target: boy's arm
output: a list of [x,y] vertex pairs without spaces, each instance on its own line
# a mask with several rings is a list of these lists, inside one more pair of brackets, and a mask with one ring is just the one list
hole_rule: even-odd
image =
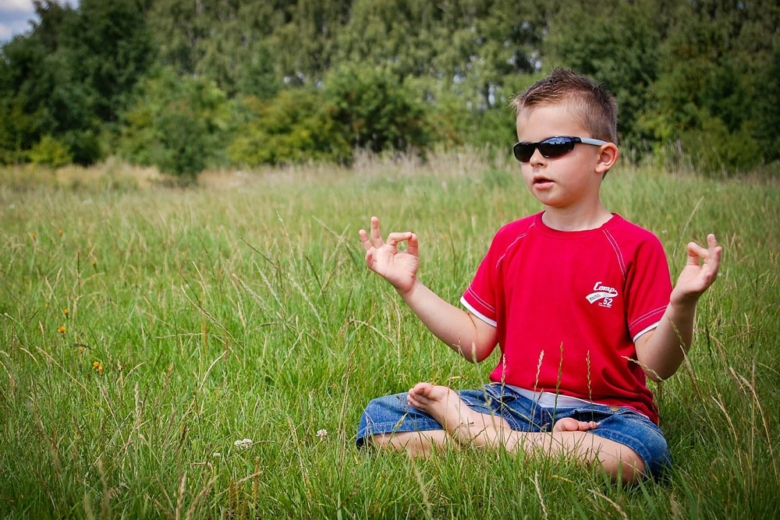
[[492,352],[497,342],[497,329],[491,325],[476,317],[473,313],[467,312],[452,305],[442,299],[419,281],[417,280],[411,291],[401,295],[404,300],[432,333],[467,360],[471,362],[478,363],[487,358]]
[[656,329],[638,338],[636,344],[637,359],[648,377],[656,382],[667,379],[676,372],[683,360],[691,344],[693,333],[693,325],[696,306],[699,298],[710,285],[715,281],[719,267],[722,248],[718,246],[714,235],[707,236],[708,250],[693,242],[687,245],[688,257],[686,265],[679,277],[670,298],[670,302]]
[[[377,217],[372,217],[370,236],[364,229],[359,232],[362,243],[366,251],[366,262],[369,268],[390,282],[399,294],[431,332],[468,361],[479,362],[488,357],[496,345],[497,339],[496,329],[473,315],[446,302],[421,283],[416,275],[419,262],[417,236],[410,232],[388,234],[387,243],[382,240]],[[398,244],[405,241],[409,243],[406,251],[398,250]]]

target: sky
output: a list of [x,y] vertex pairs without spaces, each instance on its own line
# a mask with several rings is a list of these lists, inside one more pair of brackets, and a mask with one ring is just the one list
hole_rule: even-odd
[[[10,40],[13,36],[23,33],[31,28],[30,21],[37,21],[37,17],[33,5],[33,0],[0,0],[0,42],[4,42]],[[67,0],[73,6],[77,6],[80,0]],[[58,0],[59,3],[65,3],[65,0]]]

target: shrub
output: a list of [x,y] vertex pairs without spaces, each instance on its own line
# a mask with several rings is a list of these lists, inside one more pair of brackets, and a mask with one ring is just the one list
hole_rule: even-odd
[[73,157],[68,148],[64,143],[49,135],[44,135],[39,142],[32,147],[27,154],[30,161],[34,164],[48,165],[54,168],[68,164],[72,162]]
[[243,99],[237,107],[245,121],[237,126],[235,138],[228,149],[228,157],[232,163],[253,167],[263,164],[272,164],[298,162],[309,160],[321,160],[341,162],[347,162],[352,155],[349,143],[339,131],[335,121],[330,117],[324,107],[321,93],[307,89],[294,89],[280,92],[275,98],[264,101],[252,96]]
[[339,125],[340,132],[353,147],[378,152],[388,149],[402,150],[413,149],[424,150],[432,140],[431,132],[426,122],[426,114],[423,106],[411,92],[386,72],[369,65],[348,65],[339,67],[326,76],[324,87],[328,116]]
[[752,136],[752,123],[744,122],[737,132],[729,132],[724,122],[719,118],[707,116],[702,119],[701,130],[685,132],[681,140],[684,152],[689,158],[694,169],[706,173],[730,173],[743,172],[753,169],[762,163],[762,151],[758,143]]
[[120,153],[134,163],[147,166],[154,165],[164,172],[176,174],[196,174],[209,165],[219,162],[225,133],[228,128],[227,106],[224,93],[209,81],[193,78],[177,78],[173,72],[166,70],[142,82],[137,90],[132,108],[122,115],[122,126],[118,144]]

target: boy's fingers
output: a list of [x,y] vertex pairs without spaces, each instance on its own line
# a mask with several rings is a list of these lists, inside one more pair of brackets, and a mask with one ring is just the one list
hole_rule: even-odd
[[366,251],[370,250],[372,246],[370,241],[369,240],[367,232],[365,230],[361,229],[360,231],[359,229],[359,235],[361,242],[361,243]]
[[407,252],[412,255],[418,256],[418,245],[419,247],[417,235],[412,232],[409,239],[408,244]]
[[388,235],[386,244],[391,246],[396,247],[399,242],[407,240],[410,238],[411,234],[410,232],[393,232]]
[[374,250],[373,249],[369,250],[368,250],[365,257],[365,261],[368,267],[372,269],[373,269],[373,256]]
[[713,281],[717,276],[722,253],[722,247],[718,246],[715,236],[711,234],[708,236],[709,254],[709,258],[706,263],[711,272],[711,276]]
[[716,238],[714,234],[710,234],[707,238],[708,244],[708,248],[709,256],[712,261],[712,264],[717,267],[720,261],[720,257],[722,253],[722,247],[718,246]]
[[384,243],[381,237],[379,226],[379,219],[375,216],[371,218],[371,241],[373,245],[377,249],[381,247]]
[[699,258],[708,258],[709,254],[708,250],[700,246],[696,242],[691,242],[687,244],[688,256],[687,264],[692,265],[699,265]]

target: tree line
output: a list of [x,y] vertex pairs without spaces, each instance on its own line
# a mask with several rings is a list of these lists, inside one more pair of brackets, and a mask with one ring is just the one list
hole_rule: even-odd
[[210,167],[244,167],[311,160],[349,162],[355,149],[417,151],[468,144],[508,150],[514,139],[513,113],[506,107],[513,96],[557,66],[570,67],[607,85],[619,98],[619,141],[631,161],[654,161],[672,168],[683,164],[704,172],[743,171],[780,161],[780,8],[774,0],[600,0],[340,0],[82,0],[77,8],[47,0],[34,2],[39,21],[0,47],[0,164],[91,164],[113,153],[137,164],[155,165],[165,172],[193,174]]

